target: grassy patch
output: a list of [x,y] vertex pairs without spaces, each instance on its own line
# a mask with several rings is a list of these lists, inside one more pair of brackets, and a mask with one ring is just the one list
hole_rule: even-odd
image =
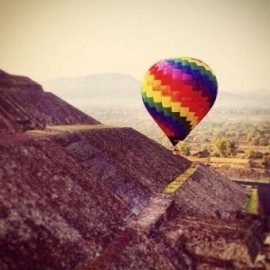
[[48,125],[47,130],[54,131],[70,131],[83,130],[90,129],[94,127],[96,128],[96,127],[100,125],[81,125],[77,124],[79,125],[63,125],[49,126]]
[[249,190],[249,194],[245,207],[246,212],[253,214],[258,214],[259,212],[259,199],[258,192],[257,188],[252,188]]
[[34,136],[38,136],[51,135],[57,133],[56,131],[44,130],[29,130],[25,132],[27,133],[26,134],[32,135]]
[[172,180],[162,191],[162,192],[167,194],[171,194],[175,192],[196,170],[196,168],[192,166],[185,171],[181,174]]
[[76,125],[63,125],[47,126],[46,129],[42,130],[28,130],[26,133],[30,135],[38,136],[51,135],[63,132],[69,132],[81,130],[101,129],[112,128],[119,128],[115,126],[102,125],[104,124],[90,125],[78,124]]

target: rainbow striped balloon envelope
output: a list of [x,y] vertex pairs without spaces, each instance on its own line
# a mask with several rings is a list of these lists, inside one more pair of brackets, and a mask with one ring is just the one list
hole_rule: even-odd
[[143,101],[146,108],[155,121],[166,135],[174,146],[180,141],[185,139],[188,135],[204,117],[209,111],[215,102],[217,94],[217,81],[213,72],[207,64],[197,59],[188,57],[181,57],[162,60],[153,65],[148,71],[143,79],[141,89]]

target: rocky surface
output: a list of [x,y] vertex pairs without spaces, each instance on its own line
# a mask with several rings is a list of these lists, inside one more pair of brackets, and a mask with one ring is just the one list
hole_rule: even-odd
[[210,266],[215,267],[234,269],[242,269],[253,268],[255,259],[261,248],[264,240],[264,233],[267,228],[266,221],[262,218],[248,216],[244,216],[232,219],[220,220],[210,218],[204,219],[193,216],[183,216],[170,219],[166,221],[164,220],[156,224],[152,229],[150,234],[157,243],[165,243],[177,253],[188,254],[192,259],[190,262],[190,266],[200,269],[205,263],[211,270]]
[[17,76],[11,75],[1,70],[0,71],[0,135],[8,133],[14,133],[20,131],[37,128],[42,129],[46,127],[46,125],[69,124],[97,124],[99,122],[88,116],[64,101],[60,99],[52,93],[44,92],[41,86],[27,77]]
[[[47,139],[31,139],[21,142],[16,142],[0,146],[1,157],[0,164],[1,185],[0,189],[1,213],[0,234],[1,260],[3,264],[17,261],[27,269],[26,265],[27,261],[34,263],[37,268],[47,267],[45,261],[60,268],[61,263],[69,264],[70,268],[84,257],[94,257],[116,237],[124,229],[125,221],[130,214],[126,206],[108,190],[104,189],[98,182],[93,179],[84,171],[54,143]],[[68,254],[67,258],[62,257],[64,253]]]
[[[121,269],[153,269],[162,270],[166,269],[171,270],[175,269],[171,263],[169,259],[161,254],[156,246],[150,241],[146,235],[139,231],[128,228],[124,232],[121,236],[100,255],[98,258],[87,265],[91,269],[105,269],[109,270],[114,269],[116,270]],[[83,266],[87,266],[84,263]]]
[[219,218],[229,218],[231,212],[235,212],[241,210],[247,194],[240,185],[231,185],[231,182],[225,177],[221,175],[208,166],[200,165],[195,172],[188,180],[184,182],[180,189],[176,190],[175,199],[181,209],[182,214],[205,216],[210,216]]
[[[65,150],[70,155],[75,159],[94,177],[98,177],[100,182],[111,190],[122,199],[131,203],[134,213],[145,206],[145,202],[152,195],[156,193],[160,193],[165,186],[174,178],[178,175],[183,173],[192,163],[180,156],[173,156],[170,151],[132,129],[128,128],[108,128],[104,129],[95,129],[70,133],[57,134],[54,138]],[[202,166],[198,166],[196,171],[172,196],[184,214],[194,214],[204,216],[228,216],[233,212],[241,210],[247,195],[244,189],[239,186],[230,182],[225,178],[208,167]]]
[[[0,269],[156,269],[252,269],[259,269],[254,263],[256,256],[263,244],[264,233],[269,225],[263,218],[240,215],[246,199],[246,191],[206,166],[199,166],[184,178],[180,185],[169,194],[164,194],[164,188],[180,175],[184,175],[193,163],[179,156],[174,156],[171,152],[155,142],[132,129],[104,126],[55,97],[46,93],[36,84],[27,78],[9,75],[0,71],[0,123],[1,127],[0,146]],[[26,117],[32,121],[28,127],[25,121],[23,127],[17,117]],[[37,129],[32,132],[23,132],[25,129]],[[45,127],[52,124],[60,126],[56,127]],[[68,124],[77,124],[73,126],[62,126]]]

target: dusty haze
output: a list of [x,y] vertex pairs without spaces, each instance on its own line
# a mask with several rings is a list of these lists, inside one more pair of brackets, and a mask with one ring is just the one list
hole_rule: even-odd
[[24,74],[36,80],[42,81],[61,76],[80,76],[96,73],[117,72],[131,75],[140,80],[150,65],[161,59],[182,55],[198,57],[208,63],[216,73],[220,89],[244,90],[259,89],[270,89],[270,78],[267,73],[270,57],[269,45],[270,37],[270,1],[236,0],[203,1],[195,0],[167,1],[133,0],[125,1],[93,0],[89,1],[83,0],[76,1],[56,0],[39,1],[29,0],[0,0],[0,50],[1,68],[11,73]]

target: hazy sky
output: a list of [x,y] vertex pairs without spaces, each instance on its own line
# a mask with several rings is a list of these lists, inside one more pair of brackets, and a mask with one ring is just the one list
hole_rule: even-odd
[[215,72],[218,80],[220,90],[227,90],[270,89],[270,0],[91,0],[0,0],[0,68],[12,73],[25,75],[37,80],[46,80],[57,77],[70,76],[80,76],[95,73],[115,72],[132,75],[139,80],[151,65],[160,59],[181,56],[193,56],[207,62]]

